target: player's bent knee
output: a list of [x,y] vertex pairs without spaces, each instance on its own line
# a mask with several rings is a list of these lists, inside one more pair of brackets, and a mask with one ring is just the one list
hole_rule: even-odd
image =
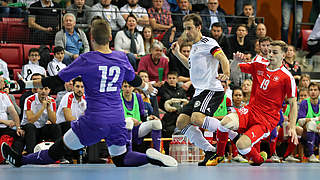
[[131,117],[125,119],[126,124],[126,128],[129,130],[132,130],[134,126],[134,122]]
[[191,123],[195,124],[196,125],[201,126],[203,124],[204,118],[207,116],[202,113],[198,112],[193,112],[195,113],[192,113],[191,119]]
[[152,129],[155,130],[161,130],[162,128],[162,124],[160,120],[152,120]]
[[190,125],[190,116],[189,116],[185,114],[180,114],[178,117],[176,124],[176,127],[181,130],[187,126],[189,123]]
[[238,130],[239,126],[239,119],[237,113],[231,113],[227,115],[221,120],[220,124],[221,122],[221,126],[222,126],[227,129],[236,130]]
[[318,132],[317,126],[316,122],[312,121],[308,121],[310,122],[307,122],[306,126],[307,132]]
[[251,147],[251,140],[248,136],[244,135],[242,135],[236,143],[236,147],[240,150],[243,150]]
[[62,158],[67,152],[71,150],[71,149],[68,148],[63,141],[63,138],[62,137],[60,138],[49,148],[48,153],[51,158],[56,161]]

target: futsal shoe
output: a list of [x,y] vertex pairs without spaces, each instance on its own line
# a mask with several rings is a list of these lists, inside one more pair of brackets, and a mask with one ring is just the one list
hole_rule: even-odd
[[215,166],[222,162],[224,162],[225,158],[224,156],[216,156],[218,155],[215,156],[208,160],[208,163],[207,161],[206,166]]
[[152,148],[148,148],[146,152],[146,155],[148,159],[151,164],[160,166],[169,167],[177,167],[178,165],[178,163],[173,157],[163,154],[156,150]]
[[233,160],[231,161],[235,162],[244,163],[248,163],[248,160],[244,158],[239,154],[231,159]]
[[4,142],[4,143],[1,144],[1,151],[3,158],[7,160],[11,166],[16,167],[21,167],[22,165],[22,155],[20,155],[11,148],[8,144]]
[[203,161],[199,162],[198,161],[198,166],[206,166],[206,164],[210,159],[215,157],[216,155],[216,153],[211,151],[205,151],[205,156]]
[[300,162],[300,160],[296,158],[292,155],[289,155],[289,156],[285,158],[285,162],[297,162],[295,163]]
[[262,151],[261,153],[260,151],[260,154],[264,161],[260,163],[255,163],[251,161],[249,163],[250,165],[255,166],[259,166],[267,160],[267,156],[268,156],[266,152]]

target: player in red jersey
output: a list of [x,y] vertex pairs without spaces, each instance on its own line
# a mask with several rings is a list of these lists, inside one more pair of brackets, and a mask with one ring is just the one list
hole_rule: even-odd
[[[271,44],[271,53],[269,54],[268,63],[261,56],[261,58],[249,63],[240,63],[239,66],[242,72],[249,73],[252,75],[253,81],[253,87],[255,90],[255,97],[248,105],[240,109],[235,113],[231,113],[223,118],[217,132],[217,140],[224,142],[228,140],[228,133],[231,131],[237,131],[241,136],[235,139],[238,150],[242,155],[246,155],[252,161],[251,165],[260,165],[265,161],[267,154],[264,152],[258,153],[254,146],[258,142],[263,138],[268,137],[270,133],[276,126],[280,118],[280,114],[279,112],[282,107],[282,102],[286,96],[291,107],[289,117],[290,124],[288,133],[291,137],[291,141],[297,144],[298,142],[295,126],[297,115],[296,85],[293,77],[289,71],[284,67],[282,65],[282,61],[285,56],[287,45],[282,41],[273,41]],[[216,158],[209,161],[206,165],[216,165],[221,157],[218,155]],[[243,59],[243,53],[235,53],[235,60],[239,61]],[[219,153],[219,144],[217,150]]]

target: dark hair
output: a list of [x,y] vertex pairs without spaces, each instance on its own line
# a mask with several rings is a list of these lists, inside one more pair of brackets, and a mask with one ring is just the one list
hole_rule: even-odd
[[185,47],[190,47],[191,49],[192,45],[192,42],[185,41],[184,40],[180,46],[180,52],[182,48]]
[[74,86],[76,82],[83,82],[81,77],[77,77],[72,80],[73,84]]
[[222,26],[220,22],[216,22],[212,24],[211,27],[211,28],[216,27],[221,27],[222,29]]
[[174,71],[169,71],[167,75],[167,76],[172,75],[174,75],[178,77],[178,72]]
[[259,39],[259,44],[263,43],[261,42],[269,41],[271,43],[272,42],[272,38],[268,36],[266,36]]
[[238,90],[240,90],[243,94],[242,88],[238,86],[234,86],[236,87],[233,87],[232,94],[233,97],[235,91]]
[[247,24],[239,24],[239,26],[238,24],[236,29],[237,31],[239,27],[243,27],[247,30],[245,31],[248,31],[248,29],[246,25]]
[[149,75],[147,71],[146,70],[142,70],[138,72],[138,75],[140,75],[140,73],[145,73]]
[[193,13],[188,15],[187,15],[183,17],[183,22],[189,21],[192,20],[194,25],[197,27],[200,25],[202,26],[202,20],[200,16],[200,15]]
[[96,19],[98,20],[93,21],[91,30],[91,34],[96,43],[100,45],[105,45],[109,43],[111,35],[111,28],[109,24],[106,20],[100,19]]
[[131,12],[130,12],[126,19],[126,22],[130,16],[131,17],[135,19],[137,21],[138,21],[136,16]]
[[254,9],[255,9],[252,3],[251,2],[248,2],[244,3],[242,8],[244,8],[246,6],[250,6]]
[[100,16],[94,16],[91,20],[90,24],[92,25],[93,21],[97,20],[98,19],[104,19]]
[[269,44],[271,44],[271,46],[280,46],[282,51],[286,53],[288,48],[287,44],[283,41],[279,40],[275,40],[277,41],[273,41]]
[[29,57],[31,53],[34,52],[38,52],[39,55],[40,53],[38,48],[31,48],[28,53],[28,55]]
[[54,55],[55,54],[59,52],[64,51],[64,48],[60,46],[56,46],[53,50]]
[[315,82],[311,82],[308,87],[308,90],[310,90],[311,86],[315,86],[319,89],[317,90],[320,90],[319,84]]

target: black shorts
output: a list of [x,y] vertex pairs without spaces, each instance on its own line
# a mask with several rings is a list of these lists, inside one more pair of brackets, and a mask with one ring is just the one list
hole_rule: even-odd
[[213,115],[218,108],[222,101],[224,97],[224,92],[222,91],[215,92],[215,91],[208,90],[204,90],[197,96],[193,97],[187,105],[183,107],[182,112],[184,114],[191,116],[193,112],[200,112],[208,116],[213,116]]

